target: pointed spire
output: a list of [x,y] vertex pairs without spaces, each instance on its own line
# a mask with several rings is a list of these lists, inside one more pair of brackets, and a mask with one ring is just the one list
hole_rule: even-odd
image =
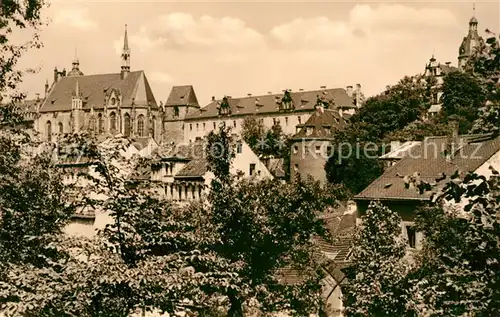
[[128,42],[127,25],[125,25],[124,43],[123,50],[121,56],[122,61],[121,70],[121,78],[123,79],[127,77],[127,75],[130,71],[130,51]]
[[124,41],[124,45],[123,50],[125,51],[129,50],[128,40],[127,25],[128,24],[125,24],[125,28]]

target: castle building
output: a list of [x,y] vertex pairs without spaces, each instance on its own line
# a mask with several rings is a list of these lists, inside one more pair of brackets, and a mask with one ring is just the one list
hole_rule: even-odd
[[212,131],[216,130],[222,122],[232,129],[232,133],[241,134],[243,120],[249,117],[257,117],[265,127],[270,128],[276,124],[280,124],[284,133],[292,135],[297,132],[296,127],[306,122],[315,110],[317,98],[321,98],[333,108],[343,109],[348,112],[352,113],[363,104],[364,100],[359,83],[355,90],[349,85],[346,89],[340,88],[327,89],[324,85],[319,90],[291,92],[290,90],[285,90],[280,94],[267,93],[267,95],[255,96],[249,94],[245,97],[234,98],[230,96],[225,96],[217,101],[213,96],[210,103],[204,107],[199,106],[192,86],[177,86],[173,88],[165,106],[165,116],[164,121],[165,135],[169,136],[168,140],[176,143],[189,142],[202,138]]
[[80,69],[80,63],[76,56],[70,72],[54,70],[54,81],[50,88],[47,82],[45,88],[45,98],[37,111],[35,126],[45,140],[54,141],[58,135],[86,131],[94,135],[114,135],[121,134],[132,139],[147,138],[160,139],[162,131],[161,125],[162,121],[161,108],[157,105],[144,71],[130,71],[130,58],[131,54],[128,42],[127,30],[125,25],[124,43],[121,58],[121,72],[106,74],[85,75]]

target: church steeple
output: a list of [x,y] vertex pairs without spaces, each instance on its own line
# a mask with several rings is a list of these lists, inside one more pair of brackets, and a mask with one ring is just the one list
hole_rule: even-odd
[[127,24],[126,26],[125,24],[124,43],[124,44],[121,56],[122,62],[121,71],[121,75],[122,79],[126,78],[127,75],[130,71],[130,50],[128,42]]
[[484,42],[483,38],[478,34],[478,21],[475,16],[475,4],[473,4],[473,15],[469,22],[469,27],[468,34],[464,38],[459,49],[459,53],[458,62],[459,68],[462,69],[466,68],[468,61],[478,47],[482,46]]

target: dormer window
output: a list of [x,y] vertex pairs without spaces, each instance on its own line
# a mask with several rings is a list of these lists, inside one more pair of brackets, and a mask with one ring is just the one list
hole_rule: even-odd
[[294,109],[293,102],[291,95],[289,90],[285,90],[284,94],[281,100],[280,106],[280,110],[290,110]]
[[232,112],[231,111],[227,96],[226,98],[225,96],[220,104],[219,109],[219,115],[228,115]]

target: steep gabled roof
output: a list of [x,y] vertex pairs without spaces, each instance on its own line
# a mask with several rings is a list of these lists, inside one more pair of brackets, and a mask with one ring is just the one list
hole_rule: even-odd
[[300,128],[298,133],[293,136],[293,139],[333,139],[335,132],[339,131],[344,129],[347,124],[347,122],[345,118],[341,116],[338,109],[326,109],[318,108],[310,117],[304,124],[296,126]]
[[[446,148],[447,137],[430,137],[411,149],[411,153],[393,166],[389,168],[377,179],[356,196],[355,200],[430,200],[433,195],[442,189],[456,171],[463,173],[473,172],[500,150],[500,137],[491,140],[491,135],[470,135],[461,137],[464,146],[457,150],[453,158],[447,159],[443,152]],[[405,176],[414,176],[416,172],[421,181],[434,185],[433,189],[420,194],[419,190],[413,186],[407,188]]]
[[[353,98],[348,95],[345,89],[341,88],[336,88],[332,89],[328,89],[309,91],[290,92],[291,97],[296,111],[309,111],[315,108],[318,97],[328,100],[332,100],[336,107],[349,108],[356,108]],[[269,95],[251,96],[238,98],[228,97],[228,101],[231,111],[231,116],[258,114],[275,113],[280,112],[278,103],[282,98],[284,94],[267,94]],[[213,100],[206,106],[190,113],[186,117],[187,120],[191,120],[219,117],[219,106],[223,100]]]
[[171,91],[165,105],[168,106],[182,106],[187,105],[192,106],[199,107],[199,105],[194,89],[192,85],[185,85],[181,86],[174,86]]
[[[122,108],[130,108],[133,102],[137,108],[145,108],[150,104],[152,109],[158,109],[153,93],[146,77],[143,71],[130,72],[123,80],[120,73],[108,74],[86,75],[88,76],[63,77],[54,84],[47,97],[41,107],[40,112],[71,111],[72,97],[77,81],[83,98],[83,103],[84,109],[89,109],[92,107],[95,109],[103,109],[106,95],[114,89],[122,95]],[[116,106],[108,106],[108,108],[116,108]]]

